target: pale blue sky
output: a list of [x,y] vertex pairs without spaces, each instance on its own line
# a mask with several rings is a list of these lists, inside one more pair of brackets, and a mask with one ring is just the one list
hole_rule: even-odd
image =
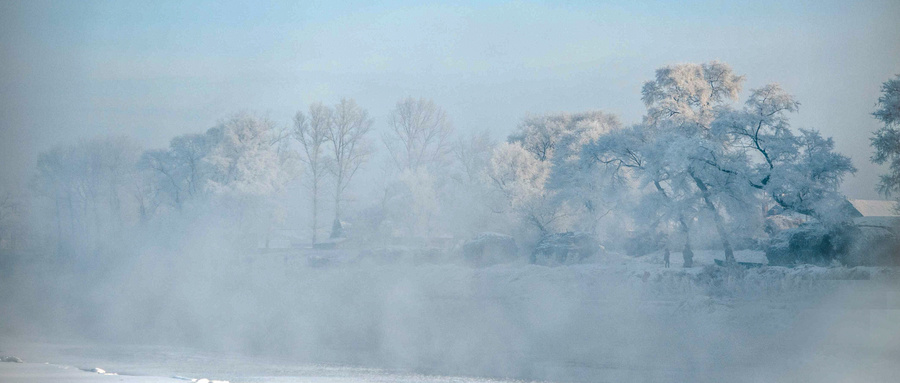
[[380,130],[393,103],[407,95],[432,98],[447,110],[459,131],[487,129],[504,138],[527,113],[598,109],[617,114],[627,123],[637,122],[643,112],[639,89],[657,67],[680,62],[726,61],[748,78],[747,89],[778,81],[803,103],[794,126],[814,127],[835,138],[839,150],[851,156],[861,172],[843,188],[852,197],[874,198],[878,169],[869,164],[868,136],[879,126],[871,116],[881,83],[900,71],[900,1],[782,1],[508,2],[459,2],[450,5],[397,2],[362,3],[310,2],[237,3],[164,1],[54,2],[0,0],[0,183],[18,183],[30,173],[37,152],[55,144],[111,133],[131,135],[146,147],[164,146],[173,135],[204,130],[235,111],[258,111],[286,124],[296,111],[319,99],[330,104],[349,96],[369,110]]

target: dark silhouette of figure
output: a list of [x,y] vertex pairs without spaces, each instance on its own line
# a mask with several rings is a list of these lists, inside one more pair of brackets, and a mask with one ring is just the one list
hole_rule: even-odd
[[663,257],[665,268],[669,268],[670,264],[670,252],[668,248],[665,248],[664,251],[664,257]]

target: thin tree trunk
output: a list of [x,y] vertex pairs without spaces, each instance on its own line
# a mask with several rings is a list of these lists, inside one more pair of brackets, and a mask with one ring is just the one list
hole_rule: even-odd
[[341,186],[342,180],[339,174],[336,181],[335,204],[335,218],[333,223],[330,238],[339,238],[343,236],[343,230],[340,219],[341,217],[340,204],[341,190]]
[[57,256],[61,255],[62,245],[62,226],[61,219],[62,221],[61,214],[60,203],[58,193],[55,199],[55,203],[57,223]]
[[317,176],[314,172],[313,177],[314,177],[312,189],[313,194],[312,199],[313,208],[312,211],[312,243],[314,247],[317,240],[317,227],[318,205],[318,181]]

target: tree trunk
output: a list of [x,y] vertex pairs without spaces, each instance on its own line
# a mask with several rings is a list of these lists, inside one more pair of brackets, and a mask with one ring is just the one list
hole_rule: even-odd
[[330,238],[334,239],[335,238],[341,238],[343,235],[343,230],[342,225],[339,218],[338,219],[337,215],[333,223]]
[[59,197],[58,194],[55,199],[55,206],[57,222],[57,255],[61,255],[62,243],[62,232],[61,213]]
[[690,229],[683,215],[679,215],[679,226],[684,236],[685,241],[682,253],[683,259],[683,268],[689,268],[693,266],[693,255],[690,236]]
[[731,265],[736,264],[733,251],[721,217],[711,199],[709,191],[704,182],[692,174],[691,176],[700,190],[704,201],[708,209],[712,212],[717,231],[721,239],[725,254],[725,263]]
[[318,183],[317,174],[314,173],[313,176],[314,177],[312,191],[312,206],[313,204],[312,213],[312,244],[314,247],[317,242],[317,227],[318,205]]
[[343,181],[340,171],[335,180],[336,184],[335,199],[335,218],[332,227],[330,238],[339,238],[343,236],[343,232],[341,222],[340,220],[341,216],[340,202],[341,196],[341,188]]

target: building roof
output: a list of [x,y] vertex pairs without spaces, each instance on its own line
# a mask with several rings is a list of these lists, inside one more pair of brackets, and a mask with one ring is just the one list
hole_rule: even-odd
[[897,209],[899,204],[895,201],[879,200],[864,200],[857,199],[853,200],[848,200],[855,210],[859,212],[862,217],[896,217],[900,216]]

